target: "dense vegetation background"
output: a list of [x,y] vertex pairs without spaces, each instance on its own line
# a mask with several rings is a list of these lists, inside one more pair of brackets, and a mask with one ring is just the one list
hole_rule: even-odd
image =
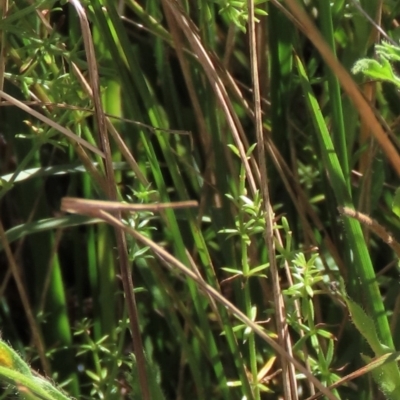
[[[0,345],[0,377],[4,383],[1,398],[146,399],[306,399],[323,390],[328,399],[400,399],[400,374],[395,361],[400,344],[398,244],[400,224],[396,192],[400,170],[398,133],[400,112],[397,74],[400,4],[395,1],[275,1],[264,2],[219,0],[183,1],[168,0],[0,1],[0,213],[0,335],[38,372],[64,388],[65,395],[48,388],[7,346]],[[122,202],[136,208],[122,209]],[[337,388],[323,389],[339,381]]]

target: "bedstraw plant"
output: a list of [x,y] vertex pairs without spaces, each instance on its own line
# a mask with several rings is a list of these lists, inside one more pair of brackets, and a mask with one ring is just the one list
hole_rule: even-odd
[[374,0],[323,1],[271,0],[267,1],[93,0],[0,1],[0,398],[43,399],[89,399],[310,400],[319,398],[359,400],[400,399],[399,346],[399,213],[398,72],[398,21],[400,9],[397,3]]

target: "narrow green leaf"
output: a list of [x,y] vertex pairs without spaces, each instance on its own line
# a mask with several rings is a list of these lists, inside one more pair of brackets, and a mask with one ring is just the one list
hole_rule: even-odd
[[393,199],[392,208],[393,213],[400,217],[400,188],[397,188]]

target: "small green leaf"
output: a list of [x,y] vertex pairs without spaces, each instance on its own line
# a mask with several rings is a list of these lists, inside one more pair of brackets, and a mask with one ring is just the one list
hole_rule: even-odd
[[247,158],[248,157],[252,154],[254,150],[257,145],[257,143],[253,143],[255,144],[252,144],[249,148],[246,153]]
[[246,277],[257,276],[261,276],[265,277],[265,275],[264,274],[260,275],[259,272],[264,270],[269,267],[269,263],[265,263],[267,264],[263,264],[250,270]]
[[258,15],[266,16],[269,14],[266,11],[259,9],[256,8],[254,11],[254,13]]
[[239,270],[231,268],[226,267],[222,267],[221,269],[227,272],[238,275],[242,275],[244,273],[240,270]]
[[240,156],[240,155],[239,151],[236,146],[232,144],[228,144],[228,146],[234,154],[238,156],[239,158]]

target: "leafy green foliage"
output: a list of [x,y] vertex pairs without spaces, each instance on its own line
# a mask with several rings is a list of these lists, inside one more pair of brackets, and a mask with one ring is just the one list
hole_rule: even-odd
[[380,45],[375,45],[375,50],[378,60],[366,58],[358,60],[353,67],[351,71],[355,74],[360,73],[370,78],[390,82],[400,88],[400,79],[395,71],[392,63],[400,61],[400,47],[383,41]]
[[66,400],[71,399],[61,391],[55,387],[48,381],[42,377],[33,374],[27,363],[9,346],[4,341],[0,341],[0,376],[2,380],[8,383],[15,388],[24,399],[33,400],[39,398],[45,400]]
[[[248,4],[246,0],[213,0],[220,8],[219,13],[223,16],[230,22],[236,25],[240,29],[244,32],[246,31],[246,26],[248,19]],[[264,16],[268,15],[266,11],[259,7],[255,7],[255,14],[258,15]],[[255,0],[254,5],[258,6],[262,4],[265,4],[267,0]]]
[[[391,352],[391,349],[381,343],[379,338],[373,321],[358,304],[353,301],[344,293],[344,299],[350,312],[354,324],[373,350],[377,358]],[[400,394],[399,370],[395,362],[392,362],[376,369],[373,373],[374,379],[381,388],[387,399],[395,400]],[[362,356],[367,364],[371,361],[369,357]]]
[[[8,386],[0,395],[52,399],[69,397],[50,382],[56,381],[73,398],[118,400],[143,397],[142,371],[146,372],[151,399],[187,398],[225,400],[304,399],[316,393],[314,378],[325,386],[343,383],[343,376],[359,370],[359,360],[367,362],[356,388],[341,385],[329,391],[330,399],[375,400],[380,389],[389,399],[398,397],[398,353],[391,349],[400,346],[400,326],[397,318],[398,276],[390,267],[395,255],[373,236],[365,233],[357,220],[338,216],[338,206],[366,212],[399,234],[399,210],[398,177],[390,170],[396,155],[378,147],[367,135],[371,127],[360,124],[357,109],[339,87],[339,80],[313,46],[314,37],[304,38],[298,14],[289,19],[273,2],[255,1],[255,16],[271,16],[258,20],[256,42],[249,45],[247,0],[223,0],[176,3],[98,0],[79,2],[89,20],[100,78],[100,89],[111,146],[118,202],[153,208],[122,213],[121,224],[148,239],[153,246],[145,246],[131,236],[126,237],[129,263],[132,273],[138,320],[146,360],[143,366],[134,355],[128,316],[127,292],[123,294],[114,232],[98,218],[59,213],[63,196],[107,200],[104,165],[88,75],[95,70],[83,45],[83,32],[75,1],[35,1],[13,1],[0,17],[0,96],[12,96],[0,109],[0,243],[1,283],[0,322],[3,336],[19,353],[0,341],[0,379]],[[400,54],[397,46],[383,42],[375,46],[377,59],[366,58],[374,28],[357,10],[341,0],[333,2],[306,2],[304,9],[318,26],[334,54],[332,58],[347,66],[358,59],[354,69],[371,79],[377,96],[370,99],[396,137],[399,110],[396,90],[400,83],[396,69]],[[256,109],[251,62],[258,65],[265,154],[259,154],[253,130]],[[276,299],[283,298],[284,339],[279,353],[263,343],[255,331],[280,342]],[[215,290],[249,318],[254,325],[238,321],[203,288]],[[384,2],[382,24],[392,38],[398,35],[391,20],[398,12],[398,2]],[[159,203],[182,202],[197,199],[198,209],[156,208]],[[330,285],[342,279],[350,296],[338,296]],[[378,15],[378,1],[362,2],[368,15]],[[272,219],[273,246],[266,245],[267,217]],[[179,262],[198,276],[196,282],[179,273]],[[266,158],[266,182],[260,180],[261,156]],[[363,337],[377,358],[364,357]],[[265,215],[266,185],[273,215]],[[249,61],[250,45],[255,47],[258,59]],[[48,380],[35,375],[25,359]],[[276,276],[272,274],[275,258],[278,264]],[[300,375],[292,365],[305,367]]]

